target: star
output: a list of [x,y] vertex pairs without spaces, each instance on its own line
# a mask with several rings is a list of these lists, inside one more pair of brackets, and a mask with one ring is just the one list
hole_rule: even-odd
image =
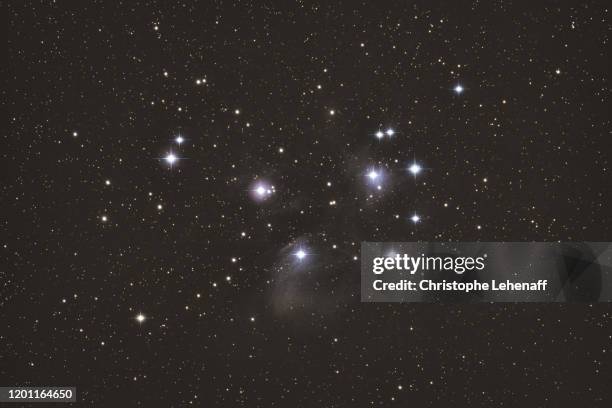
[[335,110],[331,109],[329,112],[329,114],[333,116],[334,114],[335,116]]
[[457,84],[454,89],[455,93],[459,95],[460,94],[464,91],[464,87],[462,85],[458,84]]
[[414,224],[418,223],[421,219],[420,216],[415,213],[414,214],[410,219],[411,219],[411,220]]
[[394,135],[395,132],[394,129],[390,128],[388,128],[385,133],[386,133],[386,135],[390,137]]
[[141,313],[139,313],[135,318],[138,323],[142,323],[146,320],[146,316]]
[[172,166],[178,159],[178,157],[173,153],[168,153],[164,158],[165,161]]
[[366,173],[365,175],[367,182],[370,186],[374,187],[378,190],[382,190],[382,183],[384,178],[384,174],[382,170],[380,169],[374,168],[370,168]]
[[382,139],[384,137],[384,133],[380,130],[378,130],[375,135],[377,135],[375,136],[379,139]]
[[299,260],[303,260],[306,256],[307,255],[305,251],[303,249],[299,249],[295,254],[295,255],[298,259]]
[[179,145],[180,145],[186,140],[180,135],[179,135],[175,138],[175,142]]
[[414,162],[413,163],[408,169],[416,178],[416,175],[422,171],[422,168],[418,163]]
[[102,215],[104,216],[101,216],[101,220],[102,222],[106,222],[108,221],[108,217],[106,215]]
[[258,182],[252,190],[253,195],[255,199],[261,201],[265,200],[271,196],[276,191],[274,186],[270,186],[270,185],[264,182]]

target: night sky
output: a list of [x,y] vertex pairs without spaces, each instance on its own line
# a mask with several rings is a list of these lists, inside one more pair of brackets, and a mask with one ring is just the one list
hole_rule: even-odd
[[2,252],[0,272],[0,385],[76,386],[81,407],[350,407],[467,406],[505,407],[602,406],[611,398],[612,308],[609,304],[360,304],[360,242],[365,241],[612,241],[612,223],[609,19],[606,2],[506,2],[497,1],[463,2],[239,2],[10,1],[5,7],[8,39],[3,99],[7,119],[2,152]]

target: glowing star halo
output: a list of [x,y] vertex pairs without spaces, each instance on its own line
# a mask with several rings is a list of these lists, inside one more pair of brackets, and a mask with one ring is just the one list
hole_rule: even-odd
[[295,254],[296,258],[299,260],[303,260],[306,256],[307,255],[305,251],[303,249],[299,249]]
[[382,186],[384,182],[385,176],[384,169],[376,167],[371,167],[367,169],[364,175],[366,182],[369,186],[373,187],[379,190],[382,190]]
[[260,181],[251,188],[251,194],[254,199],[258,201],[262,201],[267,199],[277,191],[274,186],[262,181]]
[[422,170],[422,168],[418,163],[414,162],[408,169],[410,172],[411,173],[415,176],[421,172]]
[[169,152],[163,159],[171,166],[173,166],[179,159],[173,152]]

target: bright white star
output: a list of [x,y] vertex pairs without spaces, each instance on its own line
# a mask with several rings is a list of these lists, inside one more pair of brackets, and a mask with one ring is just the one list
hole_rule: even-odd
[[271,186],[264,182],[260,182],[253,187],[252,186],[251,193],[255,200],[262,201],[268,199],[276,191],[274,186]]
[[141,313],[139,313],[135,318],[138,323],[142,323],[146,320],[146,316],[145,316]]
[[395,132],[392,128],[390,128],[385,131],[387,132],[385,132],[387,136],[393,136]]
[[455,93],[460,94],[464,91],[464,89],[462,85],[458,84],[459,85],[456,85],[454,89]]
[[375,134],[378,139],[382,139],[384,137],[384,133],[383,132],[379,130],[380,131],[375,132],[377,133]]
[[175,154],[171,153],[168,153],[164,158],[164,159],[168,164],[173,165],[178,159],[178,158]]
[[416,213],[411,217],[411,221],[416,224],[417,223],[419,222],[421,218]]
[[181,144],[183,143],[185,139],[180,135],[175,138],[175,142],[180,145]]
[[414,176],[421,172],[422,168],[418,163],[414,162],[408,169]]
[[375,180],[379,178],[380,176],[380,175],[377,171],[373,170],[372,170],[368,173],[368,177],[372,180]]
[[300,260],[301,260],[305,258],[307,254],[306,253],[303,249],[299,249],[295,254],[296,257]]

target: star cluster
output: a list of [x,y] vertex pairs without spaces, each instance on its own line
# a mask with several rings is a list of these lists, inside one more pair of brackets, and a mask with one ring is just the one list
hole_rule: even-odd
[[7,5],[8,47],[3,198],[2,279],[0,348],[9,363],[0,365],[3,385],[77,385],[83,406],[340,407],[465,406],[562,406],[570,397],[597,407],[609,396],[611,311],[609,305],[496,305],[370,304],[360,303],[360,242],[370,241],[607,241],[611,237],[609,31],[608,4],[422,3],[367,3],[307,2],[268,4],[220,2],[206,3],[144,2],[129,4],[99,2],[73,8],[62,2],[11,2]]

